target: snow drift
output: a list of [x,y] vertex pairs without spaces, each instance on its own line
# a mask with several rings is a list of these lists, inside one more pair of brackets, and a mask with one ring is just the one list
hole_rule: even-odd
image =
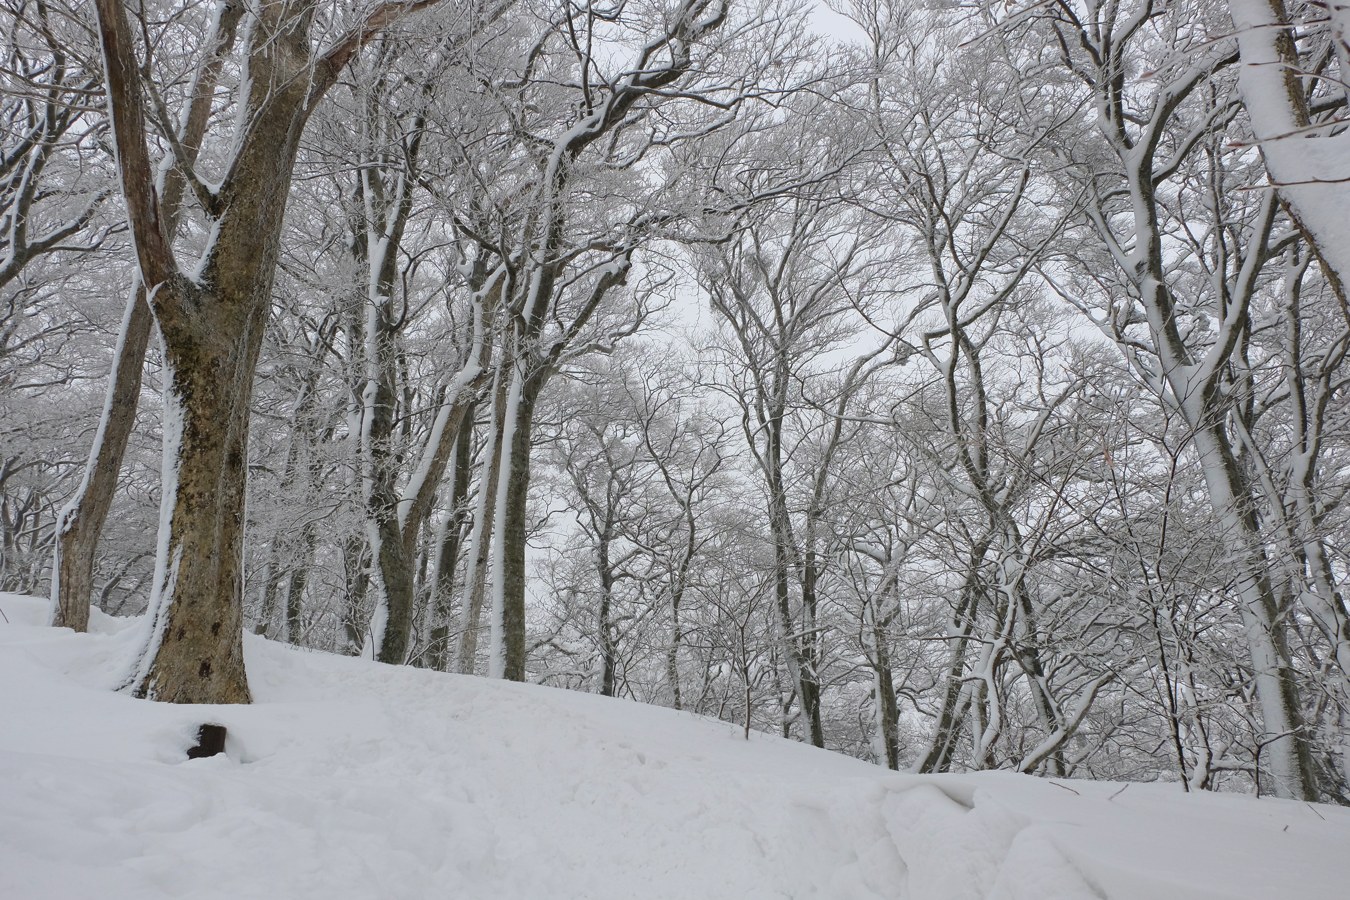
[[[1225,795],[1186,795],[1176,786],[1049,781],[1007,774],[926,778],[892,774],[861,762],[769,736],[743,740],[734,725],[661,709],[552,689],[441,674],[301,651],[255,638],[245,644],[256,704],[245,707],[172,706],[136,700],[109,690],[132,650],[137,629],[96,613],[89,636],[43,627],[43,601],[0,594],[0,898],[24,898],[564,898],[1251,898],[1340,896],[1350,878],[1350,810]],[[227,756],[187,761],[184,753],[204,720],[228,725]]]

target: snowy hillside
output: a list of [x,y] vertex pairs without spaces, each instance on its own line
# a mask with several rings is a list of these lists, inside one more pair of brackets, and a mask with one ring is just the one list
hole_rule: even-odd
[[[0,898],[539,898],[923,898],[1023,897],[1254,898],[1342,896],[1350,877],[1350,811],[1281,801],[1182,793],[1173,786],[1059,783],[1009,775],[914,778],[759,734],[746,743],[734,726],[674,712],[568,692],[421,671],[303,652],[254,638],[246,644],[255,705],[207,709],[142,702],[106,690],[135,639],[127,622],[96,616],[90,637],[43,627],[41,601],[0,594]],[[210,719],[229,726],[228,758],[183,760],[197,725]]]

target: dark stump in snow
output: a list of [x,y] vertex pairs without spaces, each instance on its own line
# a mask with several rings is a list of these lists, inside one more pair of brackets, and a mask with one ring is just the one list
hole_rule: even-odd
[[226,736],[226,727],[218,724],[202,724],[198,732],[198,744],[187,751],[187,755],[189,759],[209,757],[222,753],[224,749]]

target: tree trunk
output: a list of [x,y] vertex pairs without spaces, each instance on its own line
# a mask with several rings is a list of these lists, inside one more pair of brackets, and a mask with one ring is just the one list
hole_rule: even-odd
[[672,708],[679,710],[683,709],[679,667],[679,653],[682,637],[682,628],[680,610],[683,597],[683,586],[677,585],[671,596],[671,609],[672,623],[671,638],[666,654],[666,675],[672,694]]
[[601,674],[600,695],[610,697],[615,696],[617,649],[612,618],[613,591],[615,580],[611,566],[609,553],[611,524],[606,521],[604,532],[598,536],[597,565],[601,589],[598,624],[601,659]]
[[[318,542],[318,520],[311,516],[304,523],[298,540],[299,548],[291,562],[290,571],[286,581],[284,617],[285,626],[284,637],[287,642],[294,645],[300,644],[304,594]],[[306,469],[310,488],[318,491],[321,475],[321,466],[312,451]],[[334,430],[330,425],[321,436],[320,444],[327,442],[331,437]]]
[[497,500],[498,509],[494,540],[493,651],[489,669],[493,676],[515,681],[525,681],[526,632],[525,611],[526,579],[526,544],[528,536],[528,498],[531,469],[531,443],[535,404],[548,376],[542,373],[521,372],[522,359],[512,373],[512,389],[508,395],[502,449],[505,465],[501,474]]
[[872,628],[874,645],[877,700],[877,713],[885,764],[892,772],[899,769],[899,717],[893,675],[884,630],[878,625]]
[[138,280],[127,308],[119,338],[108,394],[81,486],[62,511],[58,520],[52,591],[53,607],[52,624],[82,632],[88,628],[95,562],[100,535],[112,503],[121,466],[134,424],[142,382],[143,366],[153,324],[153,318]]
[[[1215,424],[1196,427],[1192,440],[1198,452],[1212,506],[1219,517],[1232,566],[1236,566],[1236,587],[1265,733],[1261,754],[1271,762],[1267,768],[1278,796],[1307,800],[1318,800],[1317,776],[1313,763],[1310,736],[1305,727],[1281,617],[1248,490],[1225,436]],[[1193,408],[1190,416],[1200,418]]]
[[475,674],[477,663],[479,630],[486,591],[486,576],[491,557],[492,539],[495,527],[497,485],[501,477],[501,457],[505,428],[506,392],[509,380],[500,369],[497,374],[498,383],[493,398],[489,444],[484,448],[474,521],[471,533],[469,564],[465,579],[466,600],[462,617],[462,630],[457,669],[462,674]]
[[366,387],[367,395],[363,425],[363,452],[367,457],[367,528],[377,606],[372,631],[372,653],[380,662],[400,664],[405,661],[411,631],[414,593],[413,567],[404,542],[398,514],[400,496],[396,483],[399,467],[394,451],[397,395],[394,350],[395,335],[380,307],[367,309],[368,347],[372,369]]
[[[165,472],[156,578],[151,601],[152,635],[134,682],[137,696],[179,703],[249,703],[242,648],[242,550],[249,411],[256,360],[260,348],[266,309],[254,307],[254,315],[217,316],[216,328],[195,328],[196,322],[165,321]],[[197,296],[178,301],[205,309],[224,306],[219,297]],[[160,285],[159,292],[193,290],[182,281],[177,285]]]
[[449,661],[450,623],[453,611],[451,601],[465,527],[469,520],[467,503],[472,461],[473,423],[477,407],[477,402],[466,411],[463,423],[456,438],[451,491],[450,513],[436,566],[432,614],[433,618],[429,650],[429,667],[439,671],[445,671]]
[[[782,456],[783,398],[778,396],[775,413],[768,423],[768,446],[766,450],[770,524],[775,547],[775,595],[786,660],[807,726],[807,737],[814,746],[825,747],[820,709],[820,689],[814,651],[817,637],[811,620],[813,597],[812,574],[809,567],[803,565],[802,599],[803,613],[801,623],[793,614],[791,600],[791,570],[797,550],[793,537],[783,472]],[[779,372],[780,384],[787,384],[787,373]]]
[[969,708],[971,686],[964,678],[968,649],[972,639],[980,594],[979,568],[987,551],[988,543],[988,538],[975,546],[967,562],[967,569],[960,600],[954,612],[949,628],[948,639],[952,642],[941,703],[932,739],[928,751],[915,767],[916,771],[925,774],[945,772],[949,770],[964,717]]
[[293,568],[287,580],[285,612],[285,639],[288,643],[298,646],[301,642],[303,618],[303,598],[308,579],[310,563],[317,545],[317,533],[313,522],[306,524],[302,538],[303,554],[300,564]]
[[344,601],[343,624],[345,644],[342,651],[347,655],[358,656],[365,642],[367,629],[367,616],[364,608],[370,582],[366,542],[360,537],[353,536],[344,542],[343,553],[346,592]]

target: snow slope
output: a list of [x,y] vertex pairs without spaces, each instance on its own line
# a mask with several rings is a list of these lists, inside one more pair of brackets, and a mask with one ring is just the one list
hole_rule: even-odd
[[[45,605],[36,599],[0,594],[0,715],[0,898],[400,898],[974,898],[1266,898],[1343,896],[1350,877],[1350,810],[1280,801],[1181,793],[1176,787],[1048,781],[1006,774],[928,778],[898,775],[844,757],[758,734],[746,743],[735,726],[686,714],[557,690],[432,673],[294,650],[256,638],[245,641],[255,705],[205,708],[148,703],[107,691],[133,650],[136,628],[96,614],[91,636],[42,627]],[[185,761],[197,725],[209,719],[229,726],[228,758]]]

